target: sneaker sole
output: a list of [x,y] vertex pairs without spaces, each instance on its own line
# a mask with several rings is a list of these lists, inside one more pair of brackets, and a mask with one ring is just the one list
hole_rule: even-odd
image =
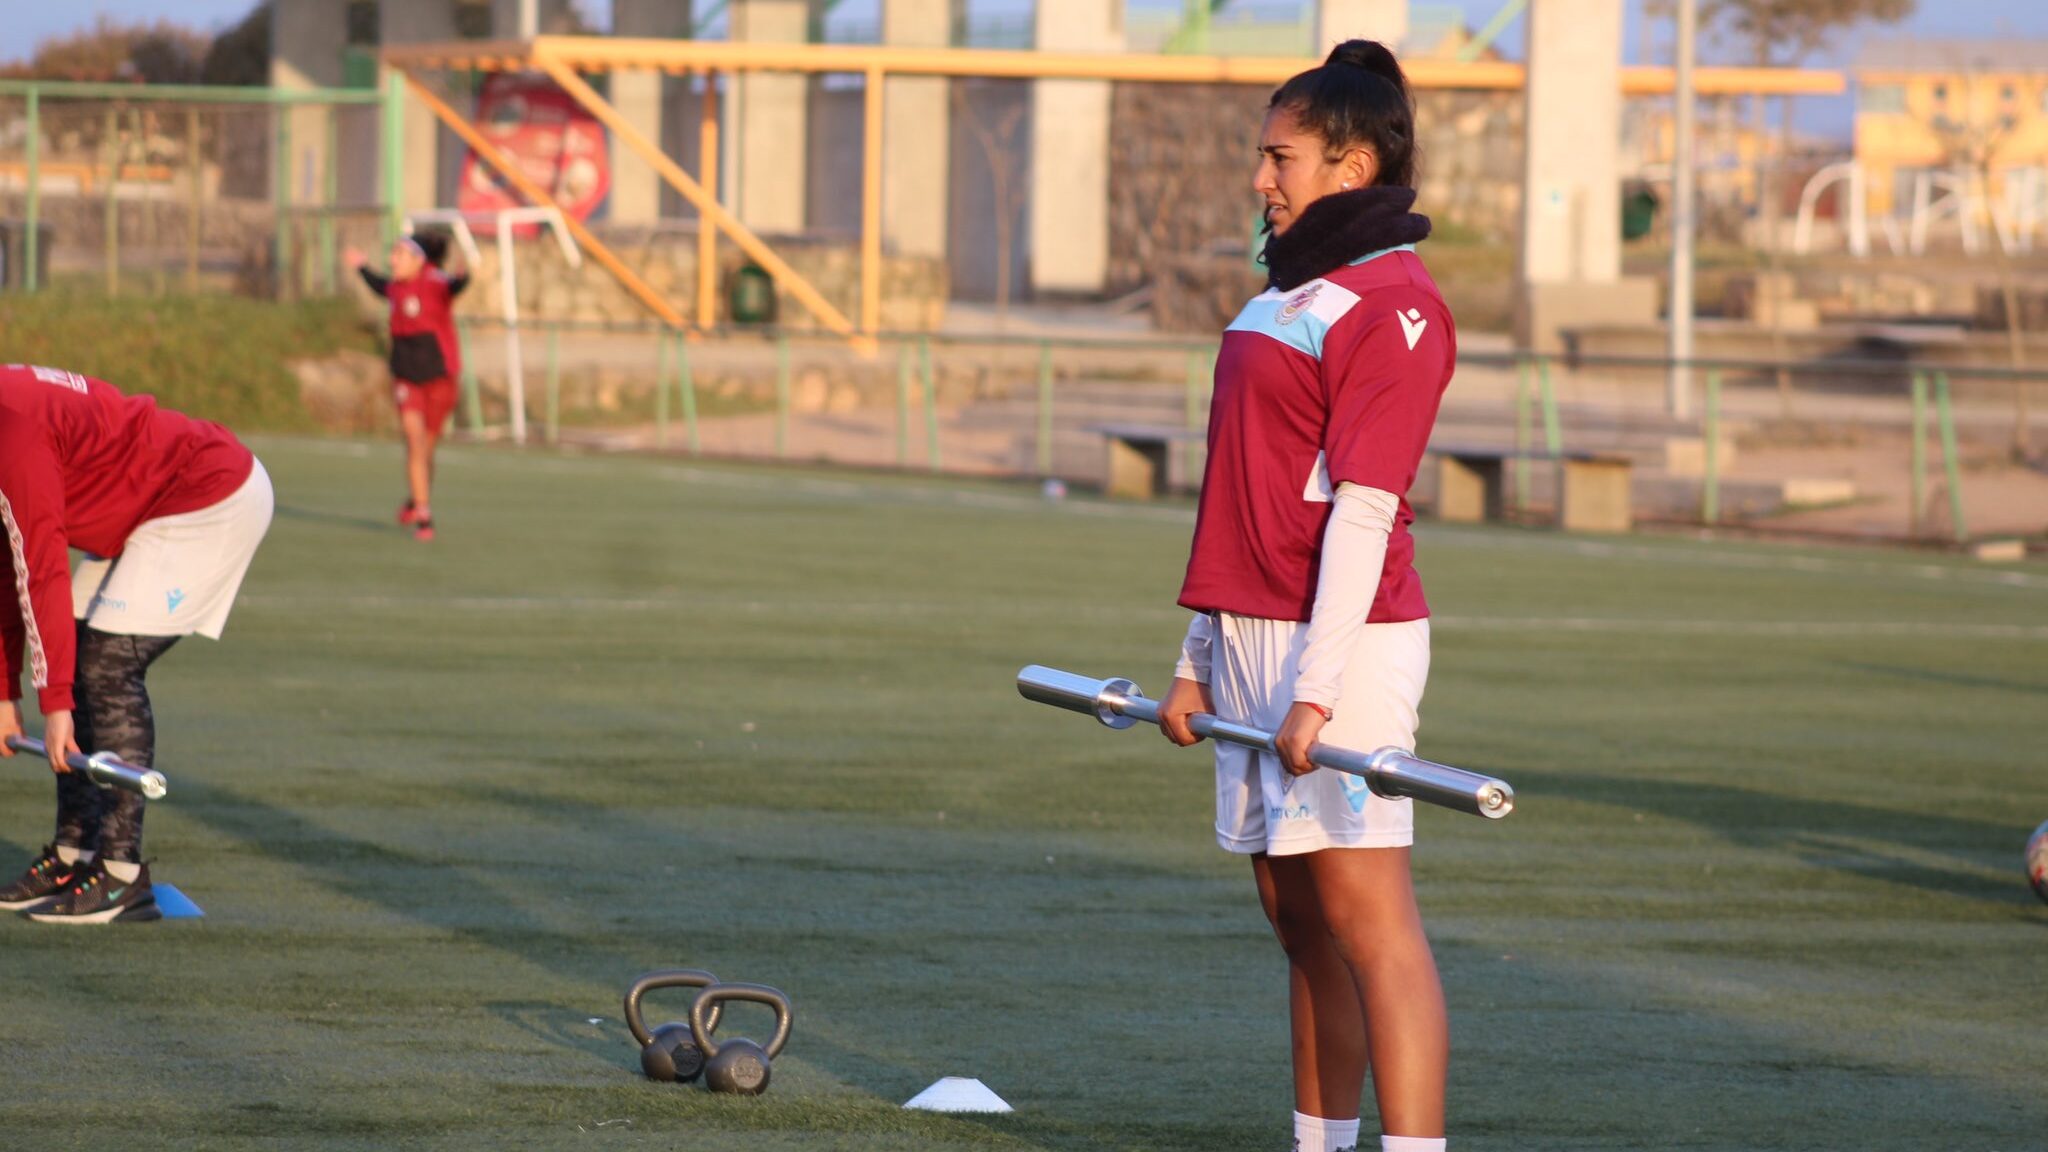
[[29,912],[41,909],[53,903],[58,899],[58,895],[53,895],[26,900],[16,901],[0,901],[0,911]]
[[38,923],[86,925],[100,925],[121,922],[148,922],[162,919],[162,914],[153,897],[146,903],[111,907],[94,913],[79,915],[65,915],[28,913],[28,918]]

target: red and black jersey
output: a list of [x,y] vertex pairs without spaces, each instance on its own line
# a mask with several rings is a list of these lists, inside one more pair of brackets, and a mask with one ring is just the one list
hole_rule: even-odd
[[391,280],[365,268],[360,271],[368,287],[390,301],[391,370],[396,380],[420,384],[456,377],[460,374],[460,347],[453,310],[453,300],[468,286],[468,276],[450,277],[431,266],[409,280]]
[[126,396],[107,383],[55,368],[0,364],[0,516],[9,550],[8,595],[0,597],[0,667],[6,675],[4,699],[19,699],[24,650],[43,711],[71,709],[75,642],[68,549],[73,547],[103,557],[119,557],[132,533],[145,521],[204,509],[233,495],[252,473],[254,457],[225,427],[160,408],[150,396]]

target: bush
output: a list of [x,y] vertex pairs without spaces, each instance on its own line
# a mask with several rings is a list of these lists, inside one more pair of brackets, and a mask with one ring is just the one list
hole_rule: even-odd
[[62,288],[33,295],[0,294],[0,361],[45,364],[104,379],[127,392],[153,395],[166,407],[228,425],[238,431],[311,431],[315,425],[300,403],[297,381],[285,363],[292,359],[323,356],[351,347],[375,354],[379,346],[354,305],[342,299],[283,304],[219,295],[113,298]]

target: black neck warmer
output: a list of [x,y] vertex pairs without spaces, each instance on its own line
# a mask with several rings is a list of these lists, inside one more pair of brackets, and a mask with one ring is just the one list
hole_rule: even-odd
[[1370,186],[1325,196],[1312,203],[1286,232],[1269,236],[1263,255],[1271,287],[1286,291],[1324,275],[1367,254],[1420,241],[1430,235],[1430,218],[1410,211],[1417,196],[1413,189],[1389,186]]

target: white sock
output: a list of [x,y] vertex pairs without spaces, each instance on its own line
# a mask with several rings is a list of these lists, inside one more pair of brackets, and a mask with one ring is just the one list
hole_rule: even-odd
[[1404,1137],[1385,1135],[1381,1137],[1381,1152],[1445,1152],[1447,1145],[1447,1138],[1440,1137],[1434,1138]]
[[1293,1116],[1295,1132],[1295,1146],[1298,1152],[1349,1152],[1356,1147],[1360,1120],[1355,1118],[1346,1120],[1321,1118],[1295,1112]]
[[105,862],[104,867],[107,874],[124,883],[131,883],[139,877],[141,870],[141,864],[135,862],[117,861],[110,860]]
[[74,864],[82,862],[90,862],[96,857],[94,852],[73,846],[57,845],[55,850],[58,860],[65,864]]

